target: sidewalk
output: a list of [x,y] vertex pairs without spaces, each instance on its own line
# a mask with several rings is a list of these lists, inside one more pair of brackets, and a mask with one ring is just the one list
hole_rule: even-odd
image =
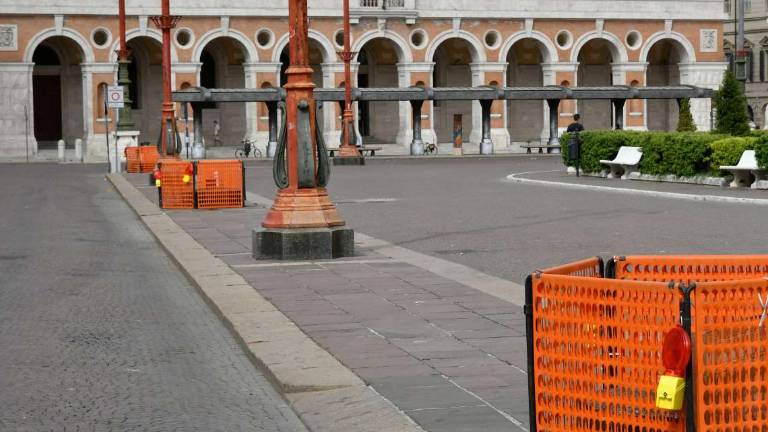
[[[427,431],[500,431],[529,430],[524,316],[521,307],[438,275],[406,262],[390,258],[378,252],[371,242],[357,242],[358,257],[333,261],[292,263],[257,261],[251,257],[251,231],[263,218],[267,208],[251,203],[244,209],[212,211],[167,211],[167,215],[198,242],[238,273],[259,293],[290,319],[303,332]],[[157,190],[147,185],[146,175],[126,175],[130,182],[155,203],[157,199]]]

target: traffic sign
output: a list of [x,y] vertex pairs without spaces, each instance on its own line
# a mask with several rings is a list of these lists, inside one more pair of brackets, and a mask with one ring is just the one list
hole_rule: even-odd
[[107,101],[108,107],[113,108],[124,108],[124,91],[123,86],[108,86],[107,93]]

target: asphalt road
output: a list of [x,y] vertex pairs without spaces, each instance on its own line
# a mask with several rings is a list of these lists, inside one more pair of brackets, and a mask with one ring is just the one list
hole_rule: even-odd
[[[765,207],[749,205],[686,201],[511,183],[505,177],[512,173],[547,171],[563,169],[558,157],[523,157],[446,159],[369,159],[364,167],[334,167],[329,190],[349,226],[356,230],[414,250],[460,263],[515,282],[522,282],[526,274],[537,269],[597,255],[608,257],[615,255],[691,253],[768,253],[768,226]],[[249,189],[271,199],[275,194],[270,165],[260,161],[247,170]],[[706,194],[720,191],[713,187],[675,185],[674,192]],[[752,191],[752,197],[768,198],[768,192]],[[643,187],[665,189],[662,185],[647,183]]]
[[305,431],[302,424],[261,374],[255,369],[230,335],[103,177],[103,166],[31,164],[22,165],[0,164],[0,387],[0,431],[92,430],[105,431]]

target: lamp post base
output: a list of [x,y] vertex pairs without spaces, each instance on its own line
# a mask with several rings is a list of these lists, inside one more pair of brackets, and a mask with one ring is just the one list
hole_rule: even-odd
[[334,166],[343,165],[341,166],[348,165],[354,165],[361,166],[365,165],[365,158],[362,156],[345,156],[342,155],[332,158]]
[[331,228],[282,229],[267,229],[263,228],[255,229],[252,233],[253,255],[255,259],[280,260],[320,260],[354,256],[354,230],[344,227],[333,227]]

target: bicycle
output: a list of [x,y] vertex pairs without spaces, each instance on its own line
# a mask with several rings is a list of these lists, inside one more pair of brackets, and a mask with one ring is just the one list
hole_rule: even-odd
[[424,146],[424,154],[427,155],[437,155],[438,153],[438,147],[437,145],[433,143],[429,143]]
[[253,143],[250,140],[244,139],[241,141],[242,147],[235,150],[235,157],[239,159],[244,159],[249,157],[252,152],[254,158],[261,158],[262,154],[261,150]]

